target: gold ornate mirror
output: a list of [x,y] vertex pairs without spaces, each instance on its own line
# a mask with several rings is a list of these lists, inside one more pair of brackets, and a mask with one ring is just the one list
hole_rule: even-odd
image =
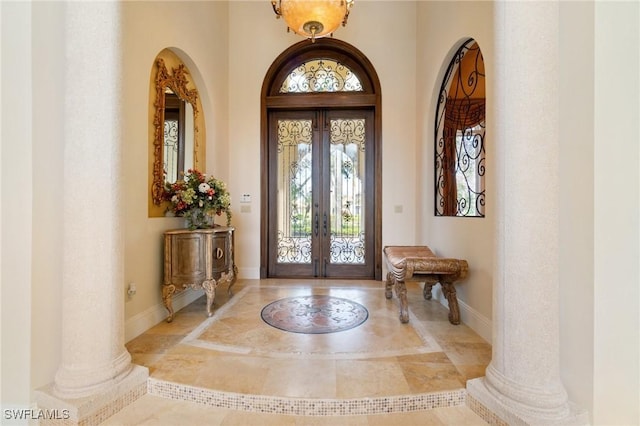
[[149,216],[163,216],[166,209],[166,203],[163,198],[165,182],[174,182],[181,178],[183,172],[191,168],[201,168],[201,162],[204,157],[204,125],[201,112],[201,105],[198,92],[190,76],[189,70],[176,54],[166,48],[155,59],[155,77],[152,81],[150,103],[152,116],[150,134],[150,193]]

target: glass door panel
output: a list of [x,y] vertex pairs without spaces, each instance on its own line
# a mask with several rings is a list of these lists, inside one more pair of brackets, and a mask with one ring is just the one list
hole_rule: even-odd
[[347,111],[318,109],[307,111],[273,111],[270,116],[269,209],[269,277],[361,277],[370,278],[374,277],[373,234],[373,186],[368,184],[373,178],[373,163],[370,148],[373,138],[371,110]]
[[277,263],[295,263],[310,264],[312,260],[312,224],[312,162],[313,158],[312,147],[312,120],[305,120],[286,119],[277,121],[277,255]]
[[330,236],[330,252],[329,263],[334,264],[365,264],[365,243],[366,195],[364,190],[366,182],[365,165],[365,119],[354,119],[330,119],[330,127],[330,216],[331,229]]

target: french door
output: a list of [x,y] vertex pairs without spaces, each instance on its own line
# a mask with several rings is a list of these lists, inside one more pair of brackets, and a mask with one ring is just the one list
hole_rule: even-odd
[[314,109],[316,110],[275,111],[269,112],[268,229],[268,263],[269,277],[311,277],[374,278],[374,250],[374,128],[372,109]]

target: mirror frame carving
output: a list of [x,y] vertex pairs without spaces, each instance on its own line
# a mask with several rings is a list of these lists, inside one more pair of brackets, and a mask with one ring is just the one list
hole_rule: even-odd
[[155,113],[153,122],[154,128],[153,151],[153,175],[151,191],[152,203],[159,206],[165,201],[163,197],[165,183],[163,154],[164,136],[165,88],[169,88],[182,100],[191,104],[193,110],[194,136],[194,161],[193,168],[197,168],[199,161],[198,156],[200,149],[198,117],[199,113],[199,95],[197,89],[189,89],[190,81],[187,77],[189,73],[185,65],[181,63],[170,73],[166,66],[163,58],[156,58],[157,71],[155,82],[156,98],[154,103]]

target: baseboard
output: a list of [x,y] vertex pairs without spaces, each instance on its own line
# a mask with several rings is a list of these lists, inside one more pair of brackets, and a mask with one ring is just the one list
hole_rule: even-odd
[[[481,314],[470,306],[458,299],[458,302],[460,313],[461,322],[468,326],[473,330],[488,343],[492,343],[492,321]],[[432,296],[448,309],[448,302],[444,296],[439,286],[433,287]]]
[[241,279],[260,279],[260,272],[259,268],[238,267],[238,278]]
[[[128,319],[125,323],[125,342],[128,342],[138,336],[167,318],[168,312],[162,303],[151,307]],[[172,298],[172,304],[175,312],[181,309],[196,300],[204,294],[201,290],[184,291],[176,295]]]

